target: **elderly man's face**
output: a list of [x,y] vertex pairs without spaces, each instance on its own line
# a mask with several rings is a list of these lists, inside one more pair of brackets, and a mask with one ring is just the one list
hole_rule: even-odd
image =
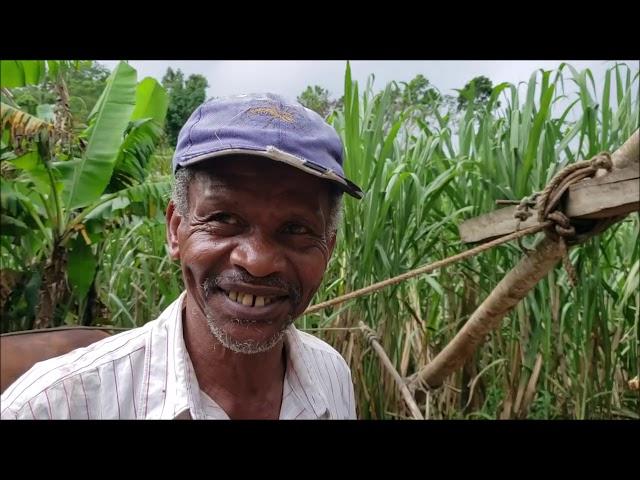
[[244,157],[231,159],[218,159],[211,162],[205,175],[198,175],[189,186],[189,217],[181,217],[170,204],[168,214],[170,252],[173,258],[180,260],[188,294],[207,321],[212,332],[227,348],[244,353],[256,353],[270,349],[279,341],[285,328],[304,311],[319,286],[335,243],[335,236],[329,234],[330,190],[326,182],[289,166],[262,158]]

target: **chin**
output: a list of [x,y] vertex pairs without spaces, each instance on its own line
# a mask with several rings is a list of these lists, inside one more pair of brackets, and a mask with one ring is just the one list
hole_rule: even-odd
[[274,348],[280,342],[284,335],[286,329],[293,321],[272,323],[256,322],[242,322],[237,319],[226,321],[221,321],[207,312],[207,322],[212,335],[226,348],[236,353],[247,354],[256,354],[266,352]]

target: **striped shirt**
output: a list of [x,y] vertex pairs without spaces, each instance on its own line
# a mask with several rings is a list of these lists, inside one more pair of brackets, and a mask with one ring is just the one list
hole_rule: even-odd
[[[0,398],[1,419],[229,419],[222,408],[199,388],[195,372],[184,342],[182,327],[182,303],[185,295],[184,291],[157,319],[135,329],[105,339],[86,347],[36,364],[5,391]],[[339,353],[322,340],[298,330],[292,324],[285,332],[286,367],[280,415],[279,419],[356,419],[353,385],[349,368]]]

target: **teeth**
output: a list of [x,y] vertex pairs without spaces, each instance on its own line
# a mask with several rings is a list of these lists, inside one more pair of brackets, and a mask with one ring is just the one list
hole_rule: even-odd
[[253,295],[249,294],[244,294],[242,301],[242,304],[247,306],[251,306],[253,305],[254,297]]
[[232,300],[243,305],[247,306],[251,306],[260,307],[268,305],[273,302],[275,297],[269,296],[255,296],[251,294],[234,291],[228,292],[228,297]]

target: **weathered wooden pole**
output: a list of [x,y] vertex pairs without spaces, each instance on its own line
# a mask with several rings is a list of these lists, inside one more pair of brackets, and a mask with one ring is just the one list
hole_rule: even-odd
[[[517,304],[559,261],[565,254],[567,248],[564,241],[545,238],[534,250],[520,261],[499,283],[493,291],[477,309],[450,343],[428,364],[410,378],[409,383],[412,388],[422,385],[429,388],[439,387],[445,378],[463,366],[480,344],[484,342],[486,335],[497,328],[502,320]],[[639,134],[637,130],[612,156],[613,168],[612,172],[600,177],[586,180],[571,186],[569,194],[588,188],[592,195],[611,184],[603,181],[608,177],[620,178],[620,171],[637,171],[640,164],[639,155]],[[623,191],[618,189],[608,193],[608,197],[617,193],[624,197],[624,201],[615,200],[611,203],[617,203],[617,210],[608,210],[609,216],[638,211],[640,203],[637,187],[638,180],[637,173],[634,182],[636,190],[630,190],[631,181]],[[486,238],[496,236],[490,225],[485,225],[482,235]],[[607,211],[595,205],[593,211]],[[619,208],[621,204],[625,205],[623,211]],[[629,202],[634,208],[628,208]]]

